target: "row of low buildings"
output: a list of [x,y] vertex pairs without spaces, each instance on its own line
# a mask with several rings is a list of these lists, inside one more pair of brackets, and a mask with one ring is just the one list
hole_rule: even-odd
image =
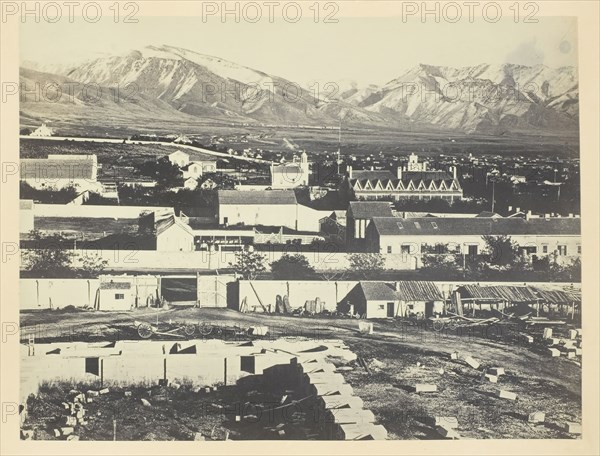
[[[164,251],[192,251],[210,247],[219,249],[223,246],[242,246],[256,244],[285,244],[296,241],[300,244],[329,241],[337,243],[339,251],[410,255],[416,257],[429,254],[459,254],[478,255],[484,252],[486,244],[484,236],[509,236],[517,245],[522,255],[542,257],[548,255],[564,258],[573,258],[582,254],[580,217],[533,216],[529,214],[518,213],[508,218],[491,213],[469,214],[443,214],[399,213],[393,210],[389,202],[369,201],[353,201],[346,211],[320,211],[300,204],[293,190],[247,191],[225,190],[218,192],[217,212],[208,224],[198,224],[181,213],[178,215],[170,208],[148,208],[133,215],[131,223],[139,226],[138,235],[150,235],[153,241],[146,249]],[[35,202],[21,201],[21,218],[22,232],[27,232],[36,227]],[[70,219],[78,217],[76,209],[70,211]],[[62,220],[51,216],[50,221]],[[85,231],[86,223],[79,228]]]
[[[278,312],[277,303],[285,299],[291,309],[302,308],[310,312],[339,312],[370,318],[407,317],[418,316],[425,318],[444,314],[449,310],[461,314],[476,310],[503,310],[517,306],[531,307],[536,312],[559,314],[572,317],[580,312],[581,290],[580,284],[534,283],[493,283],[413,281],[283,281],[279,280],[237,281],[234,275],[124,275],[103,275],[96,279],[47,279],[25,278],[20,279],[21,310],[60,308],[68,306],[92,308],[103,311],[124,311],[142,307],[150,307],[166,301],[176,305],[223,308],[227,307],[246,312]],[[180,292],[183,285],[187,292]]]

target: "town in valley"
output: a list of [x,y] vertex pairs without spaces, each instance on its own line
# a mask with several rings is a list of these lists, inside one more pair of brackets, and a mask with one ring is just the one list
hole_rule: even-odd
[[[30,88],[47,79],[108,87],[133,81],[137,90],[119,101],[106,94],[94,102],[75,92],[77,103],[54,103],[22,94],[20,108],[19,216],[21,259],[20,280],[20,426],[22,440],[333,440],[580,439],[582,422],[582,226],[577,72],[574,68],[516,64],[457,66],[416,65],[384,86],[338,85],[336,99],[322,100],[303,87],[297,102],[288,103],[278,87],[269,101],[206,98],[200,84],[227,82],[248,86],[265,78],[280,83],[286,79],[187,49],[152,45],[121,55],[97,58],[70,68],[21,62],[21,84]],[[513,88],[536,83],[540,91],[453,101],[398,98],[399,86],[416,81],[474,83],[483,88]]]

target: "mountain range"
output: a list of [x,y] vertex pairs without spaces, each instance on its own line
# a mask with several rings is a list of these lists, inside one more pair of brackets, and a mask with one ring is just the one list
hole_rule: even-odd
[[420,64],[410,69],[383,86],[371,85],[362,86],[351,81],[344,81],[320,93],[289,80],[222,59],[171,46],[148,46],[125,54],[100,58],[77,65],[39,65],[32,62],[22,62],[20,77],[25,87],[49,87],[41,98],[22,96],[20,108],[22,123],[61,122],[123,122],[127,125],[145,124],[150,120],[182,121],[189,125],[200,120],[209,120],[269,125],[337,125],[341,116],[344,124],[392,127],[411,130],[434,129],[495,134],[517,131],[577,131],[579,115],[577,69],[572,67],[550,68],[542,65],[528,66],[510,64],[494,65],[486,64],[457,68]]

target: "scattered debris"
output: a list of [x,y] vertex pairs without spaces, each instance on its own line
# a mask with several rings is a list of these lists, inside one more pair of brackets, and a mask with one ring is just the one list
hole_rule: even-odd
[[431,417],[427,419],[427,424],[434,426],[441,426],[447,429],[454,429],[458,427],[458,420],[456,417],[444,416],[434,416],[436,417]]
[[437,392],[437,385],[429,384],[416,384],[415,389],[416,393],[435,392]]
[[104,395],[109,393],[109,388],[105,388],[103,389],[98,392],[100,395]]
[[490,374],[485,374],[485,378],[488,380],[492,383],[497,383],[498,381],[498,376]]
[[500,390],[498,394],[499,398],[502,398],[512,400],[517,400],[517,395],[516,393],[504,390]]
[[488,369],[488,373],[492,375],[497,376],[505,375],[505,369],[501,367],[496,367]]
[[132,396],[132,392],[130,391],[125,391],[124,393],[124,397],[130,397]]
[[553,331],[552,328],[544,328],[543,333],[543,337],[544,339],[548,339],[552,338]]
[[582,432],[581,424],[573,422],[566,422],[564,426],[565,433],[566,432],[570,434],[580,435]]
[[458,360],[459,358],[459,353],[455,351],[456,352],[452,352],[450,356],[452,360]]
[[549,348],[548,350],[549,354],[553,357],[559,357],[560,355],[560,351],[558,349],[554,348]]
[[469,356],[464,359],[466,363],[470,366],[475,369],[479,369],[480,365],[480,363],[471,356]]
[[146,406],[147,407],[151,407],[152,405],[149,401],[143,398],[141,400],[142,405]]
[[543,423],[545,420],[545,414],[546,413],[537,411],[537,412],[530,413],[528,416],[528,422],[531,423],[537,424],[538,423]]
[[451,428],[447,428],[443,426],[436,426],[436,430],[442,437],[450,439],[460,439],[460,436],[456,430]]

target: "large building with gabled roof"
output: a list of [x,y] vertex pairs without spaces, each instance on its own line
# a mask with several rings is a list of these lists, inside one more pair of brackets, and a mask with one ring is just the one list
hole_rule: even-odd
[[429,217],[405,219],[394,217],[374,217],[366,232],[366,243],[369,251],[387,254],[405,254],[417,257],[423,254],[450,253],[476,255],[483,253],[486,244],[482,236],[509,236],[517,245],[521,254],[540,256],[554,255],[558,258],[572,258],[581,255],[581,219],[577,217],[523,218],[474,217],[464,218]]
[[350,165],[347,172],[347,183],[351,191],[358,200],[390,199],[397,200],[404,198],[415,198],[427,200],[435,198],[442,198],[451,202],[462,199],[463,191],[457,176],[457,169],[453,165],[449,171],[433,170],[428,170],[426,162],[420,163],[417,156],[412,153],[407,166],[398,167],[395,176],[390,170],[353,170]]

